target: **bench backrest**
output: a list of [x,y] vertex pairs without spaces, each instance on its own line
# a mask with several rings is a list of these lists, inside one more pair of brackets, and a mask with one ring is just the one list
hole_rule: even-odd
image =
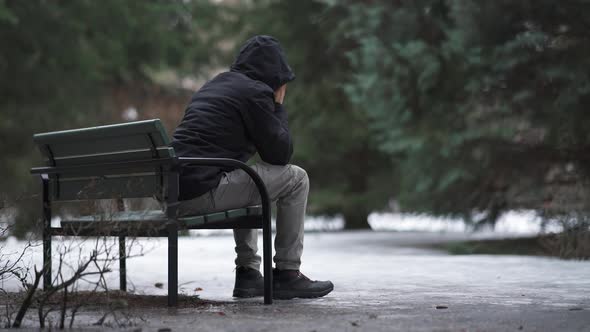
[[[162,161],[171,160],[174,156],[173,148],[168,147],[169,141],[164,128],[159,119],[150,120],[103,126],[36,134],[34,140],[46,160],[47,166],[55,167],[60,171],[49,176],[50,199],[62,201],[92,199],[156,197],[165,198],[166,182],[166,172],[172,164],[152,162],[158,160]],[[100,167],[93,166],[100,164]]]

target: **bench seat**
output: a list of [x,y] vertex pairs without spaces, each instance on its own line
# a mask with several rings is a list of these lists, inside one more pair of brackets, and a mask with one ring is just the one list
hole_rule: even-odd
[[[161,210],[149,210],[147,211],[121,211],[106,215],[67,216],[61,220],[61,229],[53,228],[53,235],[103,235],[118,236],[122,235],[129,236],[167,236],[166,226],[169,220],[165,212]],[[182,216],[177,218],[180,229],[227,229],[230,224],[237,228],[244,228],[248,229],[261,227],[262,206],[258,205],[244,208],[234,209],[201,215]],[[239,225],[243,227],[234,226]]]

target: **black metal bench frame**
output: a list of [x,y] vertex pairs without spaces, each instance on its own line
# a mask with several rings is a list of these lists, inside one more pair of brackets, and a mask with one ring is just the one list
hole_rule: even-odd
[[[129,236],[134,237],[168,237],[168,306],[176,306],[178,302],[178,239],[179,231],[185,229],[263,229],[263,263],[264,285],[264,304],[272,304],[272,262],[271,207],[267,190],[260,176],[249,166],[238,160],[219,158],[197,158],[173,157],[166,158],[138,160],[123,162],[92,163],[68,167],[52,166],[31,168],[31,173],[40,176],[42,183],[43,243],[43,275],[44,287],[50,287],[52,275],[51,266],[51,248],[52,236],[119,236],[120,289],[126,292],[126,257],[125,238]],[[98,232],[92,230],[82,231],[68,228],[51,226],[52,212],[52,203],[50,191],[50,177],[58,177],[63,174],[74,173],[81,171],[100,174],[106,170],[117,169],[120,173],[138,166],[145,167],[165,167],[167,180],[164,188],[167,193],[166,198],[166,210],[167,222],[156,232],[129,231],[114,229]],[[230,218],[226,220],[195,226],[187,227],[177,215],[179,188],[179,167],[187,165],[214,166],[235,169],[241,169],[251,177],[261,196],[262,216]]]

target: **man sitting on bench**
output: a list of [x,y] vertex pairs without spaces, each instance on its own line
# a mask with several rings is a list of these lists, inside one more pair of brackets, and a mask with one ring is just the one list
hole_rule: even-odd
[[[178,156],[185,157],[230,158],[246,162],[257,152],[263,161],[252,166],[265,183],[271,200],[277,204],[277,214],[273,279],[274,297],[280,299],[321,297],[334,290],[331,281],[311,281],[299,271],[303,246],[305,213],[309,188],[308,176],[302,168],[288,164],[294,149],[288,127],[286,111],[282,105],[286,89],[286,83],[292,81],[295,77],[277,40],[268,36],[255,36],[247,41],[241,49],[229,71],[216,76],[193,95],[181,122],[174,132],[172,144]],[[179,214],[201,214],[260,204],[260,198],[256,187],[245,171],[201,166],[187,166],[181,170]],[[234,231],[236,258],[236,279],[233,297],[251,297],[263,295],[263,279],[259,269],[261,260],[257,252],[257,230],[241,229]]]

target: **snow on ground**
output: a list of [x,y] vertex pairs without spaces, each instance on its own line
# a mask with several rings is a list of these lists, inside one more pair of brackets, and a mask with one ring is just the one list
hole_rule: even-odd
[[[436,217],[422,214],[377,212],[370,214],[368,220],[372,229],[378,231],[400,231],[409,232],[413,231],[426,232],[469,232],[472,230],[461,220],[456,218]],[[510,211],[503,214],[494,227],[484,227],[476,233],[481,236],[492,237],[496,234],[510,234],[514,236],[521,235],[533,235],[542,232],[558,232],[562,229],[557,224],[550,224],[543,226],[542,221],[533,211]],[[340,216],[327,217],[319,216],[311,216],[306,219],[305,231],[331,231],[342,230],[344,226],[344,219]],[[193,230],[190,234],[197,235],[206,235],[231,234],[231,230]]]
[[[302,271],[314,279],[334,279],[339,296],[351,300],[369,292],[406,289],[438,289],[443,285],[454,288],[464,286],[462,291],[476,293],[496,289],[501,291],[508,286],[532,290],[539,283],[550,285],[546,292],[560,294],[561,301],[574,303],[582,294],[590,294],[590,264],[537,257],[499,256],[450,256],[438,251],[411,248],[419,244],[488,237],[511,236],[536,233],[540,230],[540,222],[532,213],[514,213],[506,214],[498,223],[499,232],[468,233],[462,223],[448,219],[396,214],[371,214],[370,221],[372,228],[389,231],[361,232],[314,232],[306,234]],[[192,235],[179,239],[179,282],[182,293],[199,294],[204,298],[230,300],[234,277],[234,246],[231,231],[194,231]],[[143,238],[131,243],[131,257],[128,261],[128,281],[131,291],[142,294],[167,294],[167,239],[149,239]],[[69,251],[67,261],[71,267],[76,267],[79,260],[87,256],[97,243],[97,239],[61,238],[55,237],[53,250],[54,256],[65,250]],[[343,226],[340,219],[309,218],[306,223],[306,230],[338,230]],[[29,266],[41,266],[41,248],[38,244],[29,250],[23,260]],[[0,244],[3,254],[17,253],[26,243],[10,238]],[[118,288],[118,264],[112,263],[113,272],[107,276],[110,288]],[[15,279],[5,281],[0,287],[9,290],[19,290],[19,285]],[[99,244],[112,250],[111,255],[116,255],[116,241]],[[424,232],[390,232],[397,231],[418,230]],[[57,259],[54,259],[54,272],[57,268]],[[160,288],[156,287],[157,282],[165,285]]]
[[[467,239],[475,236],[462,233],[359,232],[339,232],[323,233],[319,232],[306,234],[302,271],[315,279],[332,279],[337,286],[339,297],[350,300],[374,291],[383,292],[415,289],[445,292],[444,287],[463,288],[462,292],[473,293],[510,290],[515,287],[532,293],[540,283],[548,285],[544,292],[557,294],[565,304],[572,304],[590,294],[590,263],[539,257],[474,255],[466,256],[450,256],[443,252],[411,247],[423,244]],[[179,282],[182,292],[189,295],[200,294],[203,298],[223,300],[231,300],[234,275],[234,250],[233,237],[228,235],[185,237],[179,239]],[[142,255],[128,259],[128,276],[130,288],[134,293],[166,295],[167,271],[167,239],[142,239],[132,244],[131,255]],[[75,267],[80,256],[85,258],[96,244],[96,239],[62,239],[55,237],[54,255],[68,247],[71,253],[66,260]],[[29,251],[24,260],[30,267],[34,264],[41,266],[41,246],[36,246]],[[118,264],[112,264],[113,272],[108,275],[107,280],[111,288],[118,288]],[[17,252],[25,243],[9,239],[5,244],[4,252]],[[20,287],[15,280],[8,280],[0,287],[10,290],[16,290]],[[117,243],[113,241],[106,244],[115,251]],[[156,283],[164,283],[164,288],[155,287]],[[54,272],[57,268],[57,259],[54,259]]]
[[[452,256],[440,251],[419,248],[423,244],[478,238],[481,234],[446,232],[314,232],[306,234],[302,271],[313,279],[331,279],[336,289],[324,298],[313,300],[278,301],[272,306],[260,306],[261,298],[244,301],[231,298],[234,279],[233,238],[230,234],[190,236],[179,239],[179,280],[181,293],[192,295],[197,294],[202,298],[230,303],[202,310],[188,309],[169,311],[165,308],[140,313],[142,325],[152,327],[171,327],[175,330],[191,330],[198,325],[198,330],[239,331],[279,330],[290,331],[356,331],[358,326],[373,331],[408,330],[430,331],[434,330],[447,331],[471,330],[492,331],[532,330],[541,331],[570,330],[588,331],[590,327],[590,262],[568,261],[543,257],[478,255]],[[132,255],[143,251],[143,255],[128,259],[128,279],[131,293],[167,295],[167,241],[163,239],[141,239],[132,245]],[[54,254],[66,245],[75,253],[66,260],[75,266],[79,249],[86,256],[96,243],[96,239],[55,239]],[[40,266],[42,250],[38,245],[30,250],[24,261]],[[2,243],[5,251],[17,252],[25,243],[10,239]],[[118,288],[117,264],[107,278],[110,288]],[[16,290],[20,287],[13,279],[0,286],[8,290]],[[88,312],[80,324],[98,320],[95,313]],[[448,309],[438,310],[437,305]],[[162,282],[162,289],[155,286]]]
[[[394,213],[372,213],[369,217],[369,223],[374,230],[405,231],[447,232],[465,232],[470,230],[468,226],[459,219],[439,217],[434,217],[426,215]],[[510,211],[503,214],[497,222],[494,228],[488,227],[484,227],[483,232],[488,234],[494,232],[503,234],[526,235],[536,234],[543,231],[548,232],[557,232],[561,230],[557,225],[553,224],[542,226],[542,220],[532,211]]]
[[[352,259],[368,246],[369,257],[373,261],[385,249],[381,247],[373,248],[372,239],[391,240],[391,244],[385,247],[390,254],[425,253],[420,250],[406,248],[424,241],[438,242],[456,239],[502,237],[535,234],[542,230],[541,221],[531,212],[511,212],[506,214],[498,221],[495,233],[488,229],[475,233],[469,233],[467,227],[460,221],[448,218],[435,218],[430,216],[393,213],[372,213],[368,220],[375,232],[361,233],[350,238],[349,233],[329,233],[308,234],[304,259],[304,267],[318,274],[319,279],[323,275],[321,267],[326,267],[325,263],[315,261],[315,257],[324,257],[331,261],[349,261],[348,257],[342,253],[350,253]],[[233,238],[230,230],[191,230],[191,236],[180,239],[179,249],[180,279],[181,289],[188,294],[193,294],[195,288],[203,288],[202,295],[206,297],[223,298],[223,294],[229,294],[233,277]],[[167,248],[165,239],[140,239],[132,244],[132,254],[141,257],[130,258],[128,263],[130,287],[139,293],[154,294],[166,294],[166,287],[156,288],[155,283],[166,283]],[[90,251],[96,244],[96,239],[66,239],[54,238],[54,254],[64,251],[70,251],[68,261],[73,267],[81,257],[87,257]],[[309,217],[306,221],[306,231],[310,232],[342,230],[343,225],[342,218]],[[25,244],[10,237],[0,245],[2,253],[16,255]],[[24,262],[29,266],[41,266],[41,248],[38,242],[36,247],[30,249],[25,256]],[[15,290],[19,287],[15,280],[10,280],[0,287]],[[118,282],[117,273],[110,273],[110,286],[116,289]],[[350,241],[357,243],[364,239],[367,243],[352,250]],[[322,247],[319,243],[315,243],[320,239],[328,239],[331,245]],[[110,248],[116,254],[115,241],[107,245],[103,244],[103,248]],[[427,257],[439,257],[441,253],[431,251]],[[59,218],[52,221],[55,226],[59,225]],[[205,282],[201,276],[212,278]],[[400,231],[404,233],[398,234],[390,231]],[[113,269],[117,269],[118,265],[113,263]],[[409,231],[426,232],[421,234]],[[483,258],[476,259],[494,259],[493,257]],[[78,251],[82,248],[83,255]]]

